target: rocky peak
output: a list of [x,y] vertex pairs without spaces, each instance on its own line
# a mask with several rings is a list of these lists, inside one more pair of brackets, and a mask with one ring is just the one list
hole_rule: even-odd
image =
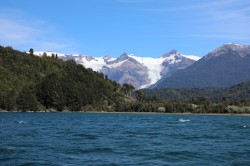
[[109,56],[105,56],[104,55],[103,59],[107,60],[112,58]]
[[88,61],[94,60],[96,59],[91,56],[82,56]]
[[128,54],[125,52],[124,53],[120,55],[119,59],[122,61],[123,60],[125,60],[129,58]]
[[204,58],[209,59],[213,57],[214,57],[230,53],[231,52],[236,52],[239,56],[243,57],[247,55],[245,54],[248,54],[250,50],[250,46],[248,45],[244,45],[233,43],[227,43],[229,44],[225,44],[219,47],[206,55]]
[[172,55],[181,55],[178,50],[175,50],[175,49],[167,53],[162,55],[161,57],[164,58],[170,57]]
[[104,56],[103,58],[105,62],[109,62],[112,58],[113,57],[108,56]]

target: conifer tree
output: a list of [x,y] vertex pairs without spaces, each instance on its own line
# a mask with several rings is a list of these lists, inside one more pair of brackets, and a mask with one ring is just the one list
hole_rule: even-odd
[[34,51],[33,48],[30,48],[29,52],[31,56],[32,54],[33,56]]

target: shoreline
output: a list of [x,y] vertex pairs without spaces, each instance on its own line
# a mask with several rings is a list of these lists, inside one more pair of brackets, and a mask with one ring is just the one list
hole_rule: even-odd
[[219,115],[223,116],[225,115],[226,116],[250,116],[250,114],[244,114],[246,113],[241,114],[231,113],[188,113],[190,112],[182,113],[168,113],[152,112],[78,112],[81,113],[98,113],[103,114],[101,113],[106,114],[160,114],[175,115],[173,114],[180,115],[209,115],[214,116],[212,115],[217,116],[217,115],[221,116]]
[[28,111],[24,112],[20,111],[14,111],[0,110],[0,113],[84,113],[91,114],[89,113],[98,114],[158,114],[175,115],[173,114],[180,115],[200,115],[217,116],[250,116],[250,114],[244,113],[241,114],[237,113],[193,113],[189,112],[179,113],[173,113],[155,112],[111,112],[103,111],[97,112],[99,111],[94,112],[88,111]]

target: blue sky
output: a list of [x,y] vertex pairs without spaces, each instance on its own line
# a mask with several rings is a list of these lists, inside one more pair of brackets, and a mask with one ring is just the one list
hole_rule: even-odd
[[106,55],[116,57],[125,52],[135,54],[142,57],[158,57],[165,53],[175,49],[179,50],[182,54],[191,54],[201,56],[206,54],[222,44],[231,42],[245,44],[250,44],[250,1],[246,0],[0,0],[0,45],[7,46],[12,46],[16,49],[26,51],[33,47],[35,51],[54,51],[64,53],[78,53],[98,57]]

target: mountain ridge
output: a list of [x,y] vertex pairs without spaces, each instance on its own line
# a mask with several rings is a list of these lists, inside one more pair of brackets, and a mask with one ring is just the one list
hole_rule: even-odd
[[176,50],[173,50],[168,53],[164,54],[158,58],[144,57],[140,57],[133,54],[129,54],[125,53],[125,52],[118,57],[117,58],[113,58],[109,56],[98,57],[94,57],[85,55],[75,54],[64,54],[53,52],[48,52],[44,51],[34,52],[35,55],[41,56],[45,55],[50,56],[57,54],[59,59],[65,60],[69,60],[73,59],[79,64],[83,65],[84,67],[93,69],[95,71],[103,73],[113,80],[121,84],[128,83],[133,85],[136,89],[145,88],[155,83],[159,80],[166,75],[170,75],[180,69],[185,68],[195,62],[200,57],[192,55],[184,55],[180,53]]

